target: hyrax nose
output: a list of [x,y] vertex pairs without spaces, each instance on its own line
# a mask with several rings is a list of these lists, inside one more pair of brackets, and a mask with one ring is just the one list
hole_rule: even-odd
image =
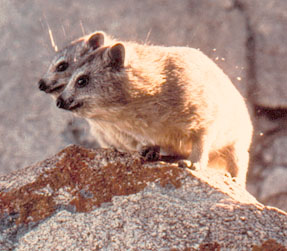
[[63,108],[63,110],[65,106],[65,102],[64,99],[60,96],[59,96],[56,101],[56,106],[59,108]]
[[46,82],[42,79],[40,79],[38,83],[38,86],[41,91],[43,91],[47,90],[48,86],[47,87]]
[[57,99],[56,104],[58,108],[66,109],[68,110],[70,106],[74,101],[73,97],[71,97],[66,100],[63,99],[62,96],[59,96]]

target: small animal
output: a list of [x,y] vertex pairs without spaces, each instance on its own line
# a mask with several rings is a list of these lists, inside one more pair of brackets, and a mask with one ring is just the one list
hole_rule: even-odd
[[64,89],[68,82],[75,68],[79,61],[85,57],[85,55],[89,54],[93,51],[104,45],[104,43],[109,44],[111,40],[104,32],[99,32],[99,31],[80,38],[74,41],[68,46],[63,49],[56,54],[43,78],[42,77],[38,83],[38,86],[40,90],[52,95],[56,99]]
[[204,168],[216,161],[222,162],[224,167],[241,185],[245,186],[249,157],[248,151],[251,141],[253,129],[245,102],[243,98],[223,71],[210,59],[198,50],[186,47],[168,47],[143,45],[131,42],[117,42],[108,46],[102,46],[88,55],[76,66],[68,84],[57,99],[56,103],[59,108],[65,109],[87,119],[99,138],[102,146],[111,146],[124,151],[138,151],[149,148],[159,148],[167,155],[178,156],[191,161],[196,168]]

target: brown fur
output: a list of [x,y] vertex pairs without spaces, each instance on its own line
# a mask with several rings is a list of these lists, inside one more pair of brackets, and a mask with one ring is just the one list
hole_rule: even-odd
[[[252,135],[252,126],[244,100],[229,79],[217,65],[200,51],[185,47],[171,47],[149,46],[128,42],[124,42],[113,46],[102,47],[93,53],[92,60],[87,60],[77,67],[64,91],[58,99],[58,107],[71,110],[80,116],[87,118],[94,132],[103,146],[113,146],[119,149],[129,151],[138,150],[147,145],[153,145],[160,146],[161,150],[169,155],[181,156],[189,159],[197,166],[203,168],[216,159],[226,162],[226,169],[232,176],[237,177],[239,184],[245,185],[249,157],[248,152]],[[88,84],[82,88],[77,83],[81,83],[82,76],[89,76]]]

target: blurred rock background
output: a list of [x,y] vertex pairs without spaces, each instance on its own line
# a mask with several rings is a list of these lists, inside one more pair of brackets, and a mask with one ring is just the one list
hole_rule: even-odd
[[54,99],[38,90],[37,82],[46,70],[55,53],[50,41],[49,28],[51,29],[56,45],[60,49],[76,38],[97,30],[102,30],[120,39],[163,45],[188,46],[200,49],[216,62],[229,76],[245,98],[249,106],[255,128],[248,179],[248,190],[261,202],[287,210],[287,72],[287,0],[182,0],[178,1],[166,0],[86,0],[80,1],[60,0],[0,0],[0,159],[0,174],[5,174],[44,159],[57,152],[66,145],[73,143],[89,146],[96,146],[95,141],[89,137],[89,127],[84,121],[56,108]]

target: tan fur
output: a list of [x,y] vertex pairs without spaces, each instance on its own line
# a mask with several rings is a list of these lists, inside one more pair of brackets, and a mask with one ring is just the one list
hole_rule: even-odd
[[[252,135],[252,126],[244,100],[229,79],[217,65],[200,51],[185,47],[166,47],[141,45],[130,42],[121,42],[125,51],[124,60],[124,65],[115,68],[110,64],[113,47],[117,49],[122,46],[114,46],[102,47],[91,55],[93,59],[78,66],[60,97],[67,110],[71,109],[80,103],[82,106],[72,111],[88,120],[94,133],[100,140],[103,146],[113,146],[121,150],[130,151],[138,150],[142,147],[148,145],[158,145],[165,154],[179,156],[190,159],[194,164],[203,168],[217,159],[221,162],[227,163],[226,169],[232,176],[237,177],[239,184],[245,185],[249,157],[248,152]],[[89,76],[89,84],[83,88],[78,88],[77,82],[81,76]]]

